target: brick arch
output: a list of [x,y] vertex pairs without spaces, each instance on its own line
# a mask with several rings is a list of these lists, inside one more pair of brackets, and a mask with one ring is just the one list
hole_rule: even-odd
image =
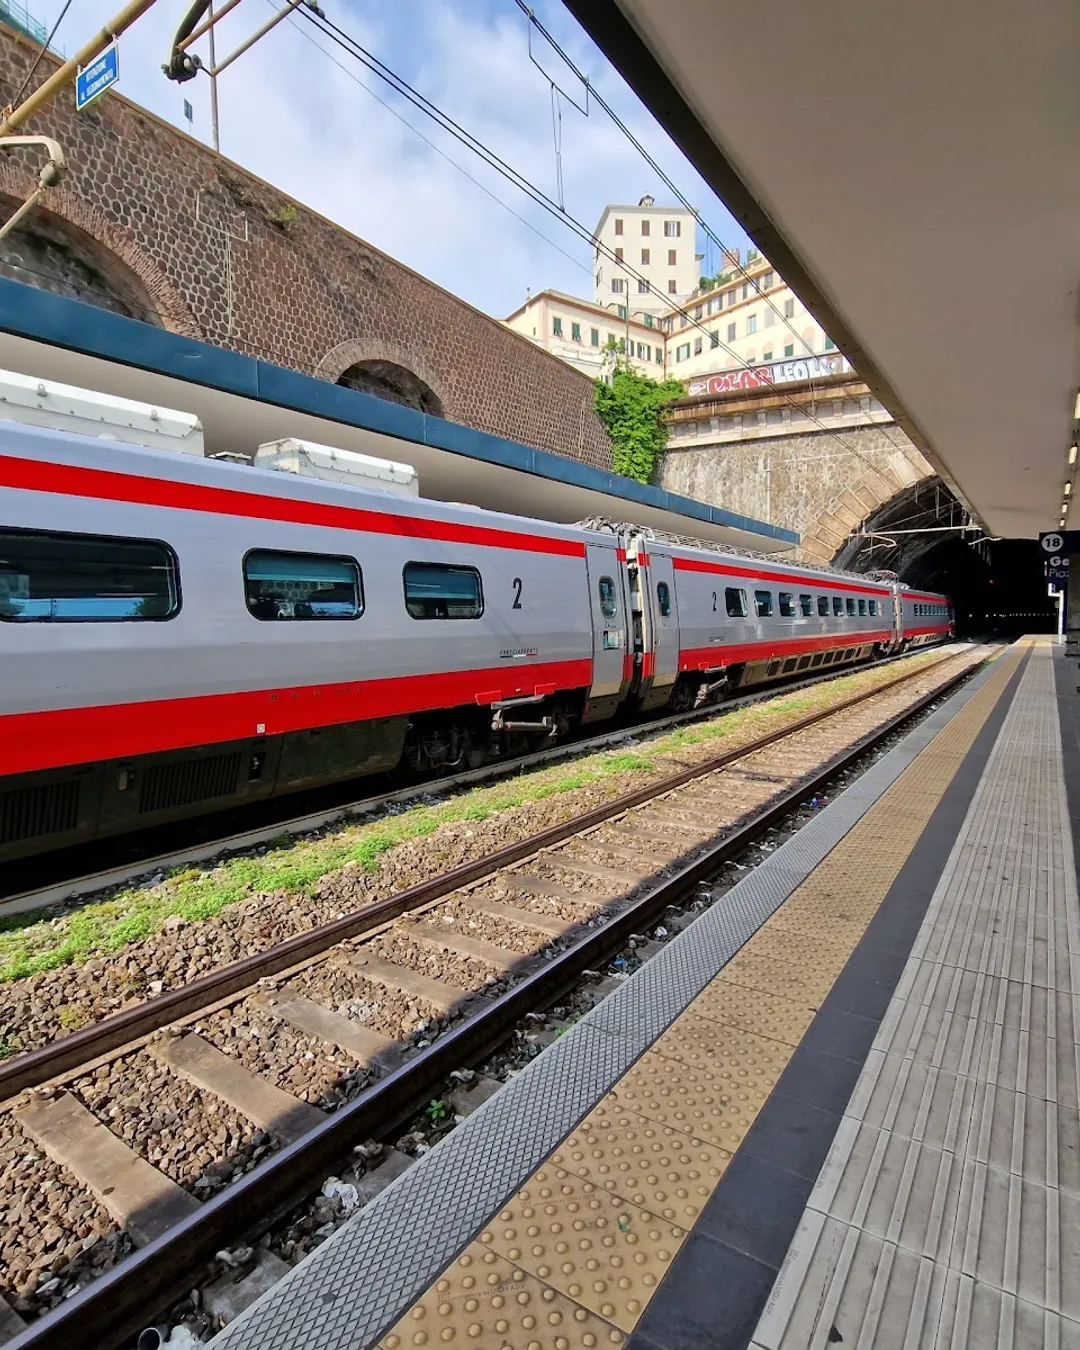
[[461,421],[454,399],[448,396],[444,379],[430,365],[422,355],[388,339],[353,338],[340,343],[324,355],[315,368],[315,376],[336,383],[343,374],[356,364],[367,362],[389,362],[411,373],[428,386],[441,405],[445,418]]
[[[30,234],[35,233],[35,220],[51,228],[98,270],[134,312],[145,311],[152,322],[155,314],[163,327],[175,333],[199,339],[204,337],[183,295],[156,261],[121,226],[63,184],[48,191],[43,201],[26,216],[17,229]],[[17,203],[24,201],[37,186],[36,177],[6,157],[0,161],[0,194]]]
[[860,475],[822,511],[802,537],[799,552],[806,561],[817,563],[831,563],[842,549],[852,530],[862,524],[893,499],[917,484],[934,478],[934,472],[919,455],[917,461],[899,448],[887,456],[883,456],[877,468],[865,467]]

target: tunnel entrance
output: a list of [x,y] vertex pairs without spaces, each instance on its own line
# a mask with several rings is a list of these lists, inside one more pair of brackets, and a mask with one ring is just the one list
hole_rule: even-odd
[[833,565],[858,572],[889,570],[910,586],[947,593],[954,603],[958,636],[1012,638],[1024,633],[1057,632],[1057,608],[1047,593],[1042,557],[1036,540],[989,540],[970,524],[964,509],[942,480],[933,477],[905,489],[871,515],[837,553]]

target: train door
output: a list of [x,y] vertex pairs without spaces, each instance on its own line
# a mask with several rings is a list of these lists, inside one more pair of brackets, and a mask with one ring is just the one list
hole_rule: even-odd
[[597,720],[611,715],[628,687],[630,678],[632,618],[630,614],[625,565],[620,559],[617,547],[590,543],[585,545],[593,631],[593,681],[590,693],[587,720]]
[[654,618],[653,632],[654,664],[654,687],[670,687],[678,675],[680,643],[679,638],[679,618],[672,556],[660,553],[649,553],[648,565],[643,574],[647,577]]

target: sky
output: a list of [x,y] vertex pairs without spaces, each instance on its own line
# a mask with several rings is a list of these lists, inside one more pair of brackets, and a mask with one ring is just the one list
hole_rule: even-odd
[[[550,287],[591,298],[593,262],[588,244],[420,113],[301,16],[285,20],[219,77],[221,150],[228,157],[484,311],[503,318],[539,290]],[[559,200],[550,75],[558,87],[564,210],[592,230],[607,203],[634,203],[647,192],[663,205],[671,195],[621,130],[592,102],[587,118],[573,104],[584,104],[584,86],[534,32],[531,59],[526,18],[513,0],[321,0],[325,14],[551,198]],[[558,0],[531,0],[537,16],[727,246],[748,244],[736,223]],[[194,106],[193,134],[210,143],[209,80],[203,75],[180,86],[167,80],[160,69],[189,0],[160,0],[120,39],[120,92],[186,131],[184,99]],[[53,44],[70,55],[121,8],[120,0],[73,0]],[[219,61],[273,15],[272,0],[244,0],[217,25]],[[63,0],[25,0],[26,7],[49,29],[63,8]],[[698,232],[704,271],[719,271],[719,258]],[[194,49],[207,59],[205,38]]]

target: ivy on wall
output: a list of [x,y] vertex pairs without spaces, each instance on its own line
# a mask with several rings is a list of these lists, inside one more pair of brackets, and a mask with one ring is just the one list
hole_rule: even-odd
[[618,357],[609,378],[595,380],[595,408],[608,432],[612,445],[614,470],[617,474],[646,484],[655,483],[668,437],[668,428],[661,423],[660,414],[671,401],[685,394],[683,382],[672,379],[657,381],[636,371],[624,357]]

